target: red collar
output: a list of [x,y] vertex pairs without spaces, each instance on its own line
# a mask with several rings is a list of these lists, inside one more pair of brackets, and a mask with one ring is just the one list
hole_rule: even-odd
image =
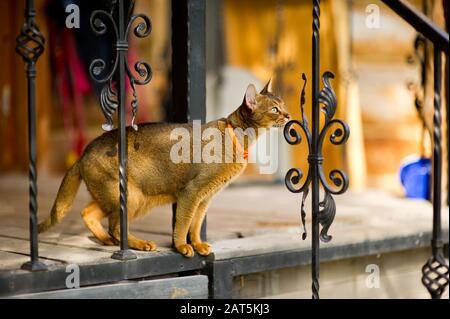
[[233,149],[236,148],[236,153],[240,153],[244,155],[244,159],[247,160],[248,158],[248,150],[244,150],[246,149],[240,144],[238,139],[235,134],[234,129],[234,128],[230,122],[227,122],[227,130],[231,137],[233,142]]

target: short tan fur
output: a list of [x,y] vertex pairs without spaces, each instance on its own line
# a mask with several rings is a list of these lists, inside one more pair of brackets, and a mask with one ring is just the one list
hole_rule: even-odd
[[[174,245],[177,251],[187,257],[192,257],[195,251],[201,255],[208,255],[211,251],[210,244],[202,241],[200,235],[201,226],[209,204],[214,195],[231,181],[242,173],[246,166],[247,162],[221,163],[175,163],[170,160],[170,150],[177,141],[169,139],[171,131],[178,127],[183,127],[192,132],[192,124],[156,124],[148,123],[139,125],[139,130],[135,131],[131,128],[127,128],[128,153],[128,220],[132,220],[147,213],[152,207],[177,202],[176,220],[173,236]],[[118,158],[117,129],[95,139],[87,146],[82,156],[65,175],[60,187],[49,217],[39,225],[39,232],[43,232],[62,220],[71,207],[81,181],[84,181],[93,200],[81,213],[85,224],[99,241],[106,245],[118,245],[120,240]],[[283,101],[270,93],[270,81],[258,95],[253,84],[248,86],[242,105],[226,118],[212,121],[203,125],[200,129],[217,128],[225,137],[228,122],[235,128],[269,128],[275,126],[283,126],[290,118]],[[130,233],[128,237],[130,248],[138,250],[151,251],[157,248],[154,242],[137,238]],[[99,222],[104,218],[108,218],[109,224],[107,232]],[[248,149],[250,143],[246,142],[243,148]],[[190,244],[186,241],[189,234]],[[203,146],[208,141],[201,141]]]

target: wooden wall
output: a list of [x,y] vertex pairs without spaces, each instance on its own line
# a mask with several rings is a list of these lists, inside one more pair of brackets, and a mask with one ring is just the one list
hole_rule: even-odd
[[[408,89],[408,83],[418,84],[420,75],[419,64],[407,64],[408,57],[413,55],[413,43],[417,34],[415,30],[400,18],[380,1],[354,1],[352,19],[352,59],[358,87],[360,104],[363,121],[363,133],[367,163],[367,186],[390,190],[403,194],[398,173],[403,160],[410,155],[419,155],[421,151],[421,123],[418,118],[414,105],[414,92]],[[367,28],[364,22],[367,16],[366,9],[369,4],[376,4],[380,9],[380,28]],[[433,20],[444,27],[442,16],[443,12],[441,1],[430,1],[434,6]],[[432,120],[432,94],[428,87],[427,100],[425,105],[428,122]],[[425,139],[425,156],[431,156],[430,139]],[[420,10],[422,1],[411,1]],[[431,72],[428,77],[432,87],[432,77]],[[428,66],[432,63],[429,59]]]
[[[263,0],[257,2],[250,0],[224,0],[225,59],[227,64],[242,67],[249,70],[263,82],[274,76],[275,93],[279,94],[286,102],[291,113],[294,118],[300,118],[299,96],[302,85],[301,75],[304,71],[308,78],[306,111],[311,116],[311,63],[312,7],[310,1],[285,0],[287,1]],[[330,70],[336,74],[336,78],[333,82],[340,103],[336,116],[341,118],[345,117],[345,97],[343,92],[340,88],[343,82],[343,71],[339,66],[340,43],[336,43],[335,17],[333,13],[334,1],[322,1],[321,8],[321,73]],[[344,155],[345,148],[333,147],[329,143],[323,148],[326,160],[324,164],[326,170],[345,166]],[[300,167],[303,171],[307,172],[307,147],[305,142],[300,145],[291,148],[291,164],[296,167]],[[277,39],[279,47],[276,54],[271,53],[271,47]],[[281,10],[282,20],[281,28],[277,23],[277,15]],[[345,25],[340,24],[341,32],[346,32]]]

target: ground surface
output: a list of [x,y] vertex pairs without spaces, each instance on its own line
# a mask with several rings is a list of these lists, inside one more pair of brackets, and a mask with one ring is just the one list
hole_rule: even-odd
[[[230,187],[222,192],[214,199],[208,212],[208,237],[214,248],[217,258],[221,259],[276,250],[286,250],[309,246],[309,241],[302,242],[300,236],[301,232],[299,212],[300,196],[289,193],[283,185],[272,186]],[[431,231],[432,219],[431,206],[428,202],[399,198],[383,192],[367,191],[359,194],[351,193],[336,197],[338,210],[335,221],[329,232],[334,238],[332,242],[324,245],[337,245],[423,234]],[[28,218],[27,183],[26,176],[18,175],[0,176],[0,269],[17,269],[28,257]],[[91,198],[83,185],[78,194],[71,212],[67,216],[62,223],[40,237],[40,256],[51,261],[69,263],[84,263],[107,257],[117,248],[99,245],[84,225],[79,213]],[[171,210],[169,206],[155,209],[144,217],[131,223],[131,232],[145,239],[153,240],[158,244],[160,253],[170,250],[171,238]],[[39,182],[39,219],[47,216],[60,183],[61,177],[40,177]],[[448,230],[448,208],[445,208],[443,215],[444,228]],[[309,228],[310,216],[307,217],[307,227]]]

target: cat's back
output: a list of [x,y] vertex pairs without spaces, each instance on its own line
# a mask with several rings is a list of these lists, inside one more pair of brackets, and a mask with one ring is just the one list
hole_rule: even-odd
[[[128,151],[129,163],[133,160],[144,161],[158,161],[168,163],[171,149],[180,139],[186,132],[190,143],[192,143],[193,134],[193,130],[196,130],[192,123],[143,123],[138,126],[137,132],[131,127],[127,127],[127,133]],[[92,165],[100,164],[109,166],[109,163],[114,163],[118,156],[118,130],[117,129],[107,132],[96,138],[86,147],[81,159],[84,162],[91,162]],[[202,131],[207,128],[217,127],[217,121],[212,121],[201,126],[200,130]]]
[[[185,128],[189,130],[192,125],[185,123],[144,123],[138,125],[138,130],[136,131],[130,126],[126,127],[128,143],[133,142],[146,142],[146,145],[151,144],[155,144],[170,140],[170,135],[173,130],[179,128]],[[116,129],[106,132],[92,140],[86,147],[84,153],[85,155],[102,149],[114,147],[118,145],[118,130]]]

